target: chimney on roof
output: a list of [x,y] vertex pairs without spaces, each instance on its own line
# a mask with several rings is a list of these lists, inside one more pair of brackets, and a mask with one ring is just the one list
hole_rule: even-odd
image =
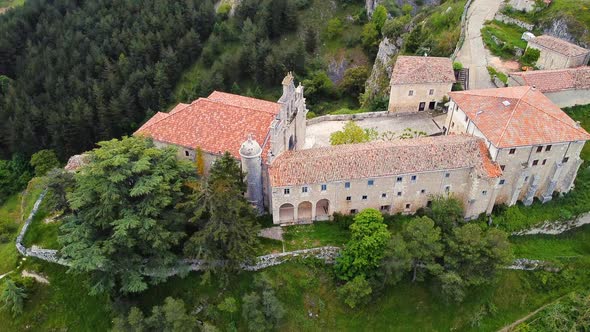
[[537,90],[536,89],[536,85],[533,85],[532,88],[533,91]]
[[577,128],[581,128],[581,122],[580,121],[576,121],[575,127]]

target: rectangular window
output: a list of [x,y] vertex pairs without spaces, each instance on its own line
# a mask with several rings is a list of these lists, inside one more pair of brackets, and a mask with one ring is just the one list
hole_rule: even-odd
[[454,120],[451,124],[451,128],[454,128],[455,125]]
[[413,90],[409,90],[408,96],[413,96],[414,95],[414,91]]
[[445,173],[445,178],[449,178],[450,177],[450,173]]
[[465,122],[468,122],[468,117],[466,114],[465,118]]
[[427,202],[426,207],[430,208],[432,205],[432,201],[430,200],[428,201]]
[[397,196],[402,196],[402,192],[400,191],[401,192],[397,192]]
[[529,180],[529,176],[526,176],[524,180],[524,182],[527,182]]
[[368,198],[368,196],[367,195],[363,195],[362,198],[362,200],[367,200]]
[[374,180],[368,180],[368,186],[373,186],[374,184]]
[[543,146],[538,146],[536,152],[539,153],[543,151]]
[[405,205],[406,210],[407,209],[410,209],[411,207],[411,203],[410,205],[409,203]]
[[302,188],[302,193],[307,193],[308,192],[308,188],[309,187],[305,186],[303,187]]
[[387,194],[386,193],[382,193],[381,197],[383,198],[387,198]]
[[412,175],[411,178],[411,180],[415,182],[417,180],[417,176],[416,175]]
[[187,150],[185,150],[185,156],[189,157],[187,156],[189,156],[189,151]]
[[565,163],[567,163],[569,161],[569,157],[565,157],[562,162]]
[[351,196],[347,196],[346,199],[346,201],[351,201],[352,197]]
[[429,91],[429,95],[432,95],[430,96],[434,95],[434,89],[430,89]]
[[539,160],[534,160],[532,164],[533,166],[537,166],[539,162]]
[[351,187],[351,183],[349,182],[345,182],[345,188],[348,189]]
[[397,182],[399,182],[397,183],[402,182],[403,178],[404,177],[397,177]]
[[546,152],[551,151],[552,145],[547,145],[545,149],[545,151],[548,151]]
[[389,212],[390,208],[390,205],[384,205],[380,207],[381,212]]
[[289,195],[290,193],[290,189],[289,188],[285,188],[284,191],[284,195]]
[[487,195],[487,191],[482,191],[482,195],[485,196]]
[[448,193],[450,192],[450,186],[445,186],[445,192]]
[[359,211],[356,209],[351,209],[350,212],[350,214],[355,214]]
[[515,154],[516,149],[514,148],[513,148],[509,150],[509,154]]
[[504,171],[505,169],[505,165],[500,165],[501,170]]
[[503,179],[499,181],[499,185],[504,185],[505,184],[505,180]]
[[547,159],[545,159],[542,161],[542,165],[546,165]]
[[421,194],[425,194],[426,192],[425,188],[424,190],[423,188],[421,191]]
[[321,191],[326,191],[327,189],[327,185],[326,184],[322,184],[321,187]]

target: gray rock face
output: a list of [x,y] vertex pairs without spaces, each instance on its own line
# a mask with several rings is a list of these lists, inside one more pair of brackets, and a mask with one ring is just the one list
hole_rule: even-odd
[[544,34],[550,35],[579,45],[585,48],[590,47],[588,43],[580,37],[584,36],[588,36],[590,32],[586,29],[580,33],[573,34],[566,19],[560,18],[552,21],[544,27]]
[[[367,15],[371,16],[377,6],[385,2],[385,0],[365,0]],[[418,0],[396,0],[396,4],[401,8],[405,4],[410,4],[413,8],[413,13],[415,13],[420,6],[417,4]],[[424,6],[441,5],[441,0],[424,0],[420,2],[422,2]]]
[[399,38],[395,43],[386,38],[385,38],[380,43],[379,48],[371,74],[366,83],[366,91],[372,96],[380,94],[387,94],[392,70],[393,69],[392,58],[399,53],[400,47],[403,41]]

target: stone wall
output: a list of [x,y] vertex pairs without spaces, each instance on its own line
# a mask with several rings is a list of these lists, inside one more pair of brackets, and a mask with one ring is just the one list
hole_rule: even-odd
[[534,24],[527,23],[522,21],[515,18],[509,17],[499,12],[495,15],[494,19],[507,24],[514,24],[531,32],[534,28]]
[[469,9],[472,3],[472,0],[468,0],[465,5],[464,10],[462,14],[461,21],[461,28],[459,40],[455,49],[455,50],[451,56],[451,60],[455,60],[458,54],[458,53],[462,47],[465,40],[465,37],[467,25],[466,26],[467,21],[467,17]]

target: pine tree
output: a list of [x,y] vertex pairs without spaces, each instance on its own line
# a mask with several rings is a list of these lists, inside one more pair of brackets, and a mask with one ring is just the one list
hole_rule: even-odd
[[25,290],[21,287],[17,286],[11,279],[6,279],[4,289],[0,296],[0,301],[4,303],[3,308],[8,310],[12,313],[13,317],[22,314],[24,305],[24,301],[27,297]]

